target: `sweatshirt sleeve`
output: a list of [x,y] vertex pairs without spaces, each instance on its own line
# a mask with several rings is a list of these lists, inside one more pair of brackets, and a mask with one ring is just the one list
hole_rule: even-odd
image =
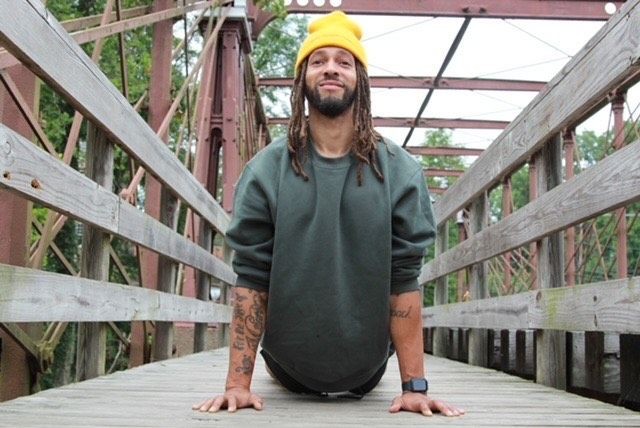
[[260,291],[267,291],[269,287],[274,235],[274,227],[266,193],[248,165],[242,175],[236,188],[234,202],[234,214],[226,235],[226,240],[229,246],[235,251],[232,263],[233,268],[237,275],[236,286],[254,289]]
[[400,190],[399,196],[395,201],[392,214],[392,233],[391,294],[398,294],[419,289],[417,278],[420,272],[422,261],[426,248],[433,243],[435,236],[435,225],[431,202],[421,167],[408,181],[406,185]]

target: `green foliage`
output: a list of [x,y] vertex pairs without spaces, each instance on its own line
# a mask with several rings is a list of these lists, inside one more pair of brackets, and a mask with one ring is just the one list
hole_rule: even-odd
[[[287,16],[286,19],[277,19],[269,24],[262,32],[254,46],[251,56],[257,75],[261,77],[290,77],[294,75],[294,67],[298,48],[306,36],[307,18],[296,16]],[[285,116],[290,116],[290,106],[287,100],[289,91],[279,88],[261,88],[261,95],[263,104],[268,117]],[[286,127],[276,125],[271,127],[270,131],[273,138],[286,134]]]
[[279,18],[284,18],[287,13],[286,8],[284,4],[284,0],[253,0],[253,3],[259,8],[272,13]]
[[[453,156],[443,156],[439,157],[429,156],[423,156],[421,162],[424,168],[433,169],[460,170],[466,169],[463,161],[461,157]],[[422,145],[428,147],[456,147],[452,142],[452,136],[451,131],[444,129],[429,131],[425,132],[425,139]],[[455,177],[427,177],[427,186],[445,188],[452,186],[455,181]],[[452,247],[459,242],[459,231],[455,219],[449,221],[448,234],[449,247]],[[448,275],[448,288],[449,302],[455,302],[457,297],[457,282],[456,275]],[[425,286],[424,298],[423,302],[425,306],[432,306],[434,301],[434,293],[435,283],[430,283]],[[428,248],[424,260],[426,262],[435,258],[435,245]]]
[[[466,169],[461,157],[455,156],[431,156],[422,158],[422,166],[429,169],[463,170]],[[453,147],[451,131],[444,129],[425,132],[425,141],[422,146],[431,147]],[[455,181],[455,177],[428,177],[427,182],[429,187],[444,188],[450,187]]]

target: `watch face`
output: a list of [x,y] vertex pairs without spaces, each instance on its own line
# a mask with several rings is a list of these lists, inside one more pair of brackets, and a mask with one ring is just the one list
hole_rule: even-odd
[[416,392],[420,392],[427,391],[427,383],[426,379],[413,379],[409,382],[411,382],[410,386],[410,390]]

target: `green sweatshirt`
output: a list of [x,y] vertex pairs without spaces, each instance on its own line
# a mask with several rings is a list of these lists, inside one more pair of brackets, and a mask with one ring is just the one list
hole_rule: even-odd
[[326,392],[346,391],[367,382],[386,360],[389,344],[390,295],[419,289],[417,279],[426,247],[433,242],[435,231],[432,209],[421,165],[399,146],[389,142],[379,142],[378,155],[384,182],[379,181],[368,166],[363,167],[364,181],[362,187],[357,184],[355,158],[350,154],[341,158],[324,158],[311,148],[305,168],[310,180],[306,182],[293,172],[285,140],[277,140],[259,152],[247,165],[237,185],[233,218],[227,233],[227,241],[235,251],[233,266],[238,276],[236,285],[269,292],[266,326],[262,346],[289,375],[310,389]]

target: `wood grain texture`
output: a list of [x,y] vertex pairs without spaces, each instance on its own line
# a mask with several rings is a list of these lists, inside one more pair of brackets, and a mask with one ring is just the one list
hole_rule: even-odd
[[326,398],[291,394],[279,386],[267,374],[261,357],[257,359],[252,389],[265,399],[265,408],[260,412],[247,409],[231,414],[225,411],[209,414],[192,411],[191,406],[223,391],[229,350],[224,348],[157,363],[48,391],[0,404],[0,427],[26,426],[35,428],[56,426],[89,428],[109,426],[144,427],[232,427],[265,426],[290,427],[347,426],[378,426],[391,427],[418,426],[477,427],[516,426],[542,427],[559,426],[579,427],[592,426],[605,427],[640,426],[640,413],[570,394],[491,370],[430,356],[425,357],[432,395],[465,408],[467,415],[455,419],[437,415],[431,418],[405,412],[391,415],[387,410],[393,397],[400,393],[397,360],[393,357],[380,384],[362,400],[343,399],[332,396]]
[[0,42],[12,54],[18,58],[37,75],[65,97],[74,107],[106,133],[111,140],[124,148],[165,185],[170,188],[219,231],[225,233],[230,218],[218,203],[171,152],[122,95],[42,4],[39,0],[28,0],[17,2],[9,0],[0,0]]
[[[536,346],[536,382],[561,389],[566,389],[566,335],[564,331],[552,330],[537,330],[535,334]],[[540,288],[552,288],[564,286],[564,262],[563,239],[562,232],[556,232],[537,241],[538,252],[537,277]],[[557,187],[562,180],[562,139],[559,133],[544,145],[539,154],[536,155],[538,190],[540,195],[544,194]]]
[[[487,329],[479,328],[469,330],[468,357],[469,364],[485,367],[489,367],[488,351],[489,353],[488,334]],[[480,232],[487,227],[489,211],[487,194],[484,192],[472,201],[469,215],[470,235],[468,239],[472,239]],[[471,265],[469,280],[469,289],[472,300],[482,300],[489,296],[487,280],[487,275],[488,267],[486,262],[481,261]]]
[[640,199],[640,155],[640,144],[636,141],[604,159],[594,166],[551,190],[499,222],[490,226],[423,266],[419,281],[422,284],[470,265],[490,258],[547,236],[572,225]]
[[30,142],[8,128],[0,124],[0,186],[17,192],[27,198],[41,203],[59,212],[150,249],[185,264],[201,270],[228,284],[234,284],[236,275],[228,265],[207,251],[131,205],[125,202],[109,191],[36,147]]
[[[105,374],[106,356],[107,324],[103,323],[78,323],[77,334],[76,363],[76,380],[84,380]],[[92,124],[88,124],[86,158],[86,176],[100,186],[109,189],[113,186],[114,147],[107,139],[105,134]],[[81,264],[81,277],[101,281],[109,281],[109,261],[110,235],[95,227],[85,225],[82,237]]]
[[548,84],[500,135],[441,198],[434,205],[435,215],[439,224],[447,220],[476,196],[498,182],[506,175],[521,165],[553,135],[574,124],[604,102],[608,93],[629,77],[637,73],[640,65],[640,0],[626,1],[623,6],[586,45]]
[[107,321],[138,321],[142,320],[200,322],[230,322],[231,308],[227,306],[169,294],[147,289],[39,271],[0,264],[0,322],[73,321],[86,322]]
[[429,307],[423,309],[423,318],[425,325],[433,326],[491,328],[500,329],[507,326],[512,329],[546,329],[572,331],[597,331],[640,334],[640,277],[635,277],[578,286],[540,290],[476,301]]

